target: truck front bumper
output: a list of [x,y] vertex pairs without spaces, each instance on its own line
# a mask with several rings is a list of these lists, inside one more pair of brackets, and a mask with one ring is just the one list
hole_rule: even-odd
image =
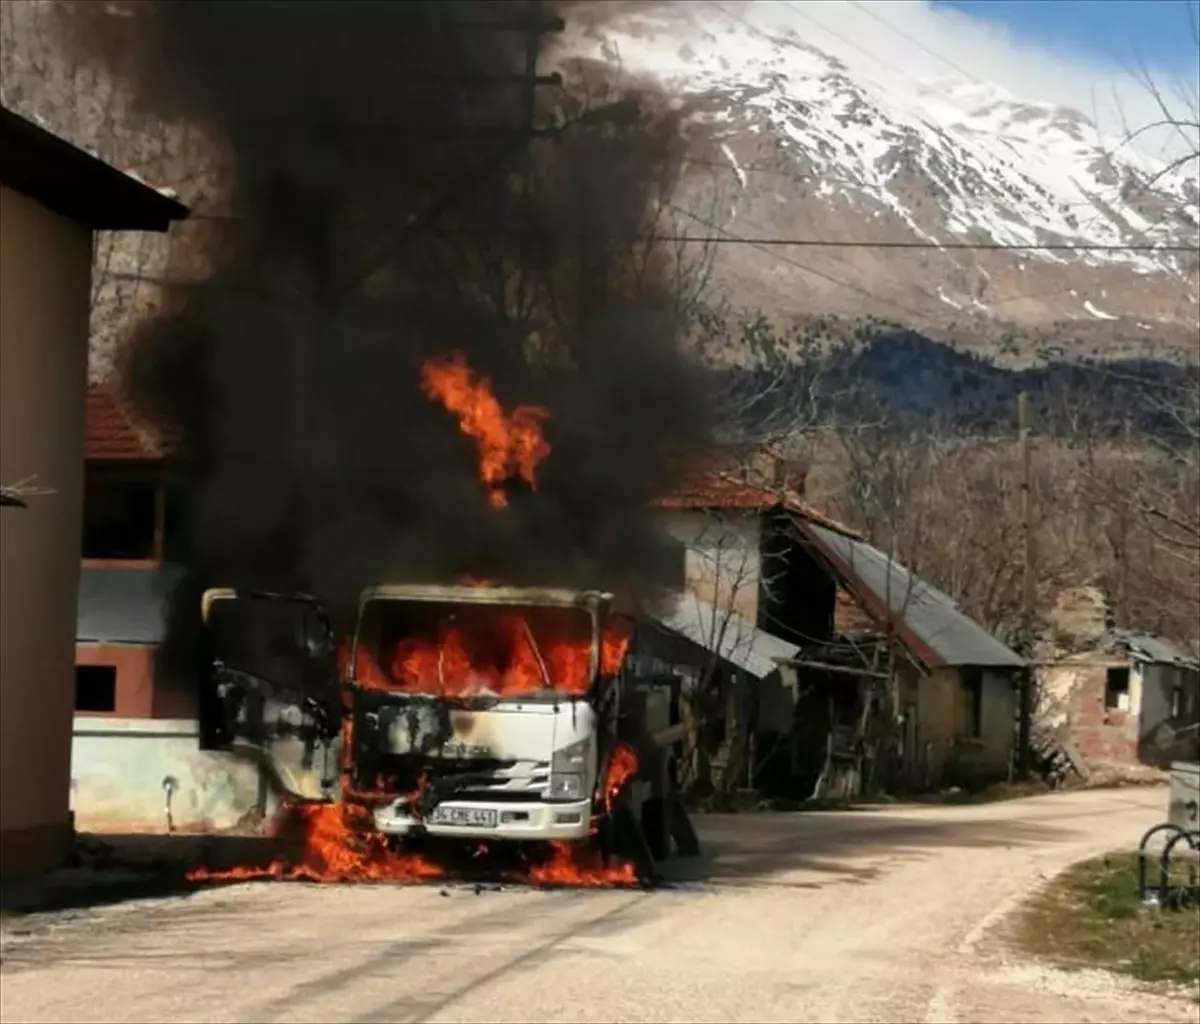
[[[590,827],[591,800],[565,803],[527,802],[495,802],[447,800],[439,804],[430,818],[420,819],[410,813],[401,800],[379,807],[374,812],[374,825],[379,831],[391,835],[404,835],[417,831],[439,836],[524,841],[572,840],[587,836]],[[453,814],[455,810],[470,812],[494,812],[495,824],[459,823],[438,820],[438,812]]]

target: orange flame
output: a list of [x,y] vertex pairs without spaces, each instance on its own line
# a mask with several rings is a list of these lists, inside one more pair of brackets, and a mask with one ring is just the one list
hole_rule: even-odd
[[[272,832],[284,851],[266,866],[240,866],[222,871],[197,866],[186,875],[193,882],[267,879],[349,882],[384,881],[417,882],[450,877],[448,867],[419,854],[399,852],[389,847],[386,837],[374,830],[367,805],[396,796],[388,792],[387,780],[378,779],[368,793],[353,791],[350,782],[353,719],[347,714],[342,721],[342,803],[284,806]],[[435,644],[405,640],[396,645],[389,660],[389,677],[361,646],[357,653],[357,679],[360,685],[402,691],[461,695],[482,684],[507,697],[542,689],[541,671],[517,616],[500,614],[494,619],[508,648],[492,639],[482,649],[508,651],[505,665],[487,664],[459,630],[447,629]],[[590,887],[636,884],[638,880],[633,863],[606,861],[591,840],[549,843],[547,860],[528,865],[523,871],[506,871],[503,876],[514,882]],[[543,643],[542,656],[556,690],[582,696],[588,690],[591,652],[587,640]],[[622,744],[615,747],[600,795],[606,812],[624,784],[637,770],[637,757],[630,748]],[[605,633],[600,670],[608,675],[616,671],[630,638],[619,630]],[[349,661],[348,643],[338,649],[343,678]],[[482,844],[471,857],[485,867],[488,851]],[[423,775],[408,799],[418,799],[427,782]]]
[[632,748],[623,743],[619,743],[614,747],[608,766],[603,792],[603,796],[606,809],[611,809],[613,802],[624,785],[638,771],[638,759]]
[[361,829],[355,818],[362,812],[350,805],[322,804],[303,804],[285,808],[274,833],[284,844],[286,852],[264,867],[236,867],[222,872],[200,867],[188,872],[187,879],[194,881],[226,881],[264,879],[306,880],[324,882],[369,881],[418,881],[443,877],[444,868],[418,855],[393,852],[388,848],[383,834]]
[[458,418],[460,431],[477,441],[480,479],[488,488],[488,499],[493,508],[502,509],[508,504],[502,486],[505,480],[515,475],[535,487],[537,466],[551,451],[542,434],[541,425],[549,414],[547,409],[536,406],[518,406],[508,416],[490,390],[490,381],[485,377],[475,377],[461,352],[441,359],[428,359],[421,368],[422,389],[427,396],[437,401]]
[[[285,852],[264,866],[244,865],[222,870],[194,867],[185,876],[192,882],[230,882],[264,880],[302,880],[323,883],[397,882],[416,883],[451,879],[451,871],[436,861],[416,853],[399,852],[389,848],[384,835],[366,830],[356,816],[363,812],[352,805],[306,804],[285,807],[272,834],[284,844]],[[634,864],[624,861],[606,861],[591,840],[559,841],[547,844],[548,858],[519,870],[508,869],[499,873],[505,880],[516,883],[586,887],[633,885],[639,882]],[[483,843],[473,847],[469,858],[485,871],[490,849]]]
[[606,678],[618,674],[631,640],[630,632],[622,625],[614,623],[604,630],[601,639],[600,674]]
[[637,884],[638,880],[635,865],[631,862],[621,862],[606,864],[596,849],[583,841],[573,842],[555,841],[550,844],[550,858],[544,863],[531,866],[529,870],[529,882],[540,885],[560,885],[576,887],[597,887]]
[[[627,861],[606,864],[596,847],[589,842],[550,842],[550,859],[529,869],[529,879],[536,884],[582,887],[595,887],[636,884],[638,880],[635,864]],[[604,810],[609,812],[616,797],[626,783],[637,771],[638,761],[635,752],[626,744],[620,743],[615,746],[610,759],[602,792]]]
[[[356,680],[363,688],[453,697],[461,697],[486,691],[506,698],[531,695],[547,688],[542,663],[552,689],[561,694],[578,697],[587,694],[591,681],[591,643],[585,638],[542,641],[537,650],[531,643],[518,613],[496,612],[484,634],[447,625],[440,627],[436,642],[423,638],[400,639],[385,657],[386,672],[361,645],[355,660]],[[607,676],[616,673],[628,647],[629,636],[616,631],[606,631],[602,637],[600,673]],[[344,645],[340,653],[344,668],[349,658]]]

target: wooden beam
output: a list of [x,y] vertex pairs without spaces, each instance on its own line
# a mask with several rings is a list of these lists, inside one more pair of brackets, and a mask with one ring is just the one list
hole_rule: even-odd
[[797,659],[781,659],[775,659],[777,664],[785,665],[859,677],[886,679],[890,678],[887,674],[864,668],[861,669],[816,661]]

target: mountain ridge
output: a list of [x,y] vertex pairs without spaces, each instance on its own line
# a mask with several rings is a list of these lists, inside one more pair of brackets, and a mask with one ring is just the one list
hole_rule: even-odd
[[[582,63],[603,64],[620,76],[655,82],[681,113],[689,134],[690,161],[681,191],[682,221],[693,234],[718,234],[727,239],[784,238],[820,242],[822,246],[719,245],[714,268],[719,285],[736,306],[774,311],[778,316],[884,314],[968,348],[995,353],[998,334],[1062,329],[1087,336],[1080,354],[1110,358],[1146,356],[1194,360],[1200,319],[1200,252],[1150,252],[1128,247],[1196,246],[1200,225],[1200,185],[1189,167],[1160,175],[1162,164],[1104,137],[1081,112],[1017,97],[997,86],[946,77],[923,81],[818,49],[792,29],[760,27],[726,3],[627,1],[571,4],[565,34],[551,60],[569,76]],[[1066,251],[1004,248],[1040,244],[1118,248]],[[1001,358],[1029,361],[1041,342],[1032,342]],[[947,245],[980,245],[978,249],[938,248]]]

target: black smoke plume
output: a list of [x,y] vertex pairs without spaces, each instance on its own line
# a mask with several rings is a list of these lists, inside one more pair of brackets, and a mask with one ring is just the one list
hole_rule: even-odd
[[[682,142],[678,124],[653,94],[617,95],[599,74],[585,87],[526,86],[529,13],[570,16],[570,7],[497,0],[159,2],[77,5],[73,39],[128,79],[143,115],[196,127],[220,152],[228,181],[203,257],[212,271],[132,338],[123,369],[126,392],[146,417],[181,433],[191,483],[190,565],[195,583],[307,590],[345,609],[362,586],[381,580],[452,580],[467,574],[510,582],[599,586],[649,597],[682,567],[647,506],[673,484],[678,457],[705,442],[709,407],[706,377],[679,352],[686,316],[674,255],[650,240],[679,168]],[[461,350],[506,406],[544,405],[551,448],[534,490],[510,487],[508,508],[493,510],[476,475],[476,449],[449,414],[420,392],[419,369],[426,357]],[[558,137],[529,138],[528,126],[561,125]]]

